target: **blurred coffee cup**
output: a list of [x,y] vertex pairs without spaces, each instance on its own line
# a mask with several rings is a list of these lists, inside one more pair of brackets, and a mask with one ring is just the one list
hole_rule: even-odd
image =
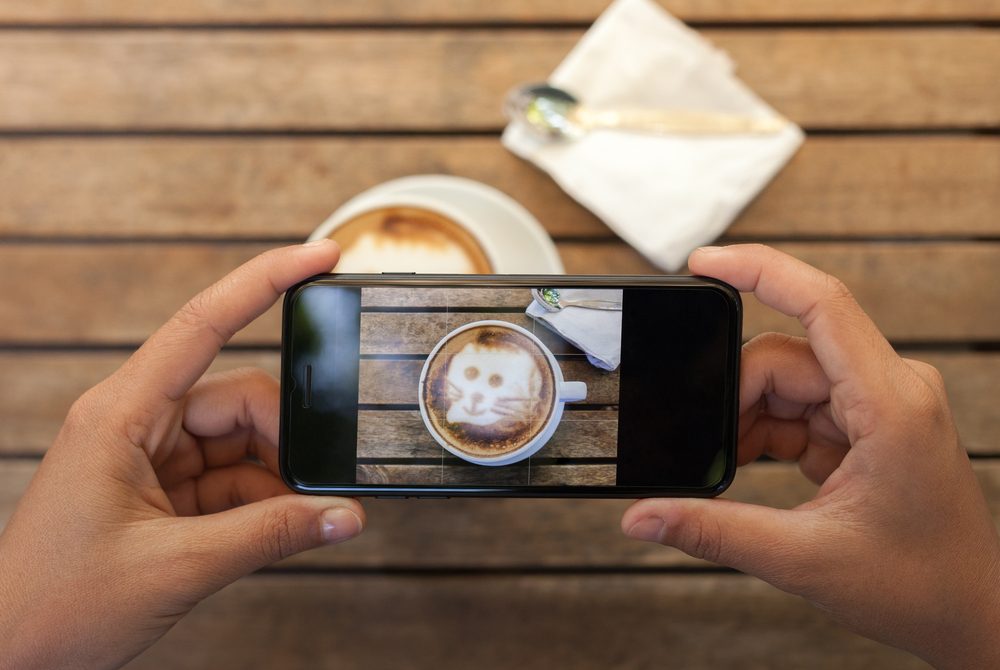
[[338,209],[312,233],[309,239],[332,238],[340,244],[343,253],[335,271],[339,273],[365,273],[402,272],[456,274],[489,274],[495,272],[497,255],[481,227],[474,219],[444,200],[420,195],[386,194],[351,201]]

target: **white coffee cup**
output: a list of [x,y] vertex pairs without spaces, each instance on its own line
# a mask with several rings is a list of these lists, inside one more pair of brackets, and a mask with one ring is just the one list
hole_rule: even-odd
[[[425,426],[436,442],[449,452],[468,462],[489,466],[509,465],[530,457],[540,450],[554,434],[562,418],[565,403],[585,400],[588,388],[584,382],[565,381],[560,366],[551,351],[531,332],[513,323],[497,320],[484,320],[468,323],[453,330],[443,337],[435,346],[426,359],[419,379],[417,391],[421,416]],[[496,457],[482,457],[467,453],[452,445],[436,429],[429,415],[424,396],[424,387],[431,363],[443,346],[459,334],[469,330],[488,326],[509,329],[530,339],[544,355],[545,362],[552,374],[554,388],[551,400],[552,406],[545,424],[530,440],[515,450]]]
[[[398,208],[410,208],[426,210],[448,220],[468,233],[485,256],[492,272],[496,273],[502,271],[498,263],[499,253],[479,222],[460,208],[441,198],[415,194],[384,194],[376,193],[359,196],[347,202],[331,214],[309,237],[309,241],[336,236],[337,230],[367,213]],[[372,272],[458,273],[464,271],[456,267],[448,267],[448,261],[412,253],[396,254],[390,258],[379,257],[376,264],[359,271]],[[336,270],[341,272],[353,271],[342,262]]]

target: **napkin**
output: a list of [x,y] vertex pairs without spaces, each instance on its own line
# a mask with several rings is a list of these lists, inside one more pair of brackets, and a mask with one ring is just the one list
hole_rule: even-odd
[[[622,312],[569,306],[557,312],[550,312],[533,300],[526,310],[526,314],[558,334],[564,339],[584,352],[591,364],[608,371],[615,370],[621,363],[621,342]],[[607,289],[566,289],[560,288],[560,300],[568,303],[577,300],[597,300],[622,302],[622,291]]]
[[[617,130],[594,130],[580,139],[554,142],[537,136],[516,120],[507,126],[501,141],[512,152],[544,169],[567,193],[602,219],[608,226],[660,268],[671,273],[683,268],[690,251],[717,238],[795,152],[803,140],[803,132],[793,123],[774,135],[658,135]],[[770,117],[777,113],[736,78],[730,58],[650,0],[616,0],[598,19],[547,81],[574,94],[586,105],[599,108],[652,108],[706,111]]]

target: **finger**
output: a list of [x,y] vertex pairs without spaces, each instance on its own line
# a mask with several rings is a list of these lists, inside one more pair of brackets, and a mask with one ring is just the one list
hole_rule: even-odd
[[830,439],[825,435],[815,433],[812,428],[814,422],[802,420],[784,420],[762,415],[756,419],[739,443],[739,464],[744,465],[764,455],[783,461],[797,461],[800,469],[809,480],[821,486],[846,456],[850,447],[843,435],[838,439]]
[[[754,338],[743,347],[741,360],[740,397],[740,412],[744,412],[765,396],[776,396],[784,401],[781,411],[784,419],[799,416],[811,405],[829,400],[830,381],[822,369],[806,339],[775,333],[765,333]],[[773,413],[778,407],[772,397],[768,399],[768,407]]]
[[[798,319],[805,327],[813,352],[833,386],[840,386],[847,399],[844,406],[853,407],[857,401],[876,402],[888,395],[884,392],[892,377],[890,373],[899,360],[889,344],[839,280],[795,258],[762,245],[738,245],[727,247],[695,250],[688,261],[692,272],[722,279],[742,291],[752,291],[763,303]],[[859,429],[866,433],[869,425]]]
[[201,514],[212,514],[262,500],[292,493],[279,477],[259,465],[251,463],[240,463],[235,465],[209,469],[195,479],[197,508]]
[[812,483],[819,485],[824,484],[833,472],[838,469],[850,450],[849,445],[840,445],[832,443],[826,443],[819,441],[811,441],[798,461],[800,470]]
[[240,430],[228,435],[202,439],[201,444],[206,468],[219,467],[234,464],[251,459],[259,461],[270,471],[275,474],[280,474],[278,462],[278,446],[257,432],[250,430]]
[[300,552],[326,544],[335,544],[353,538],[363,530],[365,517],[363,509],[357,501],[350,499],[290,494],[266,499],[215,514],[184,519],[184,525],[176,537],[184,544],[184,554],[194,558],[188,563],[196,574],[190,575],[185,586],[195,592],[189,594],[192,598],[201,599],[244,575]]
[[209,376],[198,382],[188,395],[184,416],[184,429],[200,438],[206,466],[211,467],[235,463],[248,457],[259,458],[277,473],[277,452],[279,425],[280,397],[280,383],[264,371],[253,368],[244,368]]
[[275,378],[262,370],[254,368],[241,368],[207,376],[196,384],[188,395],[184,415],[184,428],[195,436],[208,437],[223,436],[241,429],[252,429],[276,444],[278,440],[279,384]]
[[144,399],[178,400],[204,372],[225,342],[274,303],[282,292],[297,282],[312,275],[331,270],[339,257],[339,247],[332,241],[324,240],[317,243],[270,250],[251,260],[193,298],[147,340],[122,368],[121,373],[129,381],[131,394],[143,394]]
[[738,450],[738,463],[742,465],[753,461],[765,454],[778,460],[789,461],[798,460],[809,444],[808,422],[801,420],[781,420],[763,414],[754,419],[750,429],[740,438]]
[[792,576],[803,573],[802,567],[810,560],[815,537],[811,538],[806,513],[776,509],[721,499],[646,499],[633,504],[625,513],[622,520],[622,531],[631,538],[659,543],[675,547],[693,557],[724,565],[761,578],[781,588],[795,587],[791,582]]
[[262,460],[273,472],[278,473],[277,443],[278,439],[279,383],[272,377],[259,369],[244,368],[210,375],[200,380],[188,394],[182,418],[183,433],[172,449],[155,450],[151,457],[161,484],[166,487],[178,481],[198,475],[206,468],[238,463],[250,457]]

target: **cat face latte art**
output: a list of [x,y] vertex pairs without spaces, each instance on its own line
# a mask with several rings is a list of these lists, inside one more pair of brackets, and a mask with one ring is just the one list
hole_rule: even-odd
[[421,414],[428,429],[439,444],[452,453],[468,461],[484,465],[505,465],[528,457],[547,443],[561,418],[564,402],[584,399],[587,386],[578,382],[564,382],[559,366],[551,352],[530,332],[516,325],[501,321],[479,321],[462,326],[442,339],[427,358],[420,379],[419,397]]

